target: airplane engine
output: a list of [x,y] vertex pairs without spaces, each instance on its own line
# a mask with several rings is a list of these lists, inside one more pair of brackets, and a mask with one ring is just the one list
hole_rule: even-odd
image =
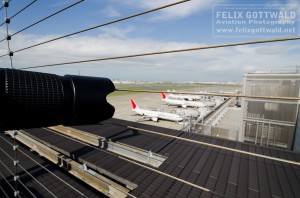
[[154,117],[152,117],[151,120],[157,122],[158,122],[158,118]]

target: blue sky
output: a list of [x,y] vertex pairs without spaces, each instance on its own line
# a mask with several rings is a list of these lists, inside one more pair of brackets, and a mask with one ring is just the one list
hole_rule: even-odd
[[[249,4],[249,1],[214,0],[192,0],[192,1],[163,10],[87,32],[79,35],[17,53],[13,57],[13,63],[16,68],[54,63],[82,60],[93,58],[116,56],[164,50],[177,49],[209,45],[283,37],[279,34],[268,35],[264,34],[248,35],[241,34],[237,35],[227,34],[220,36],[213,35],[213,16],[216,16],[212,9],[217,5],[230,5],[234,7],[243,4]],[[121,60],[86,63],[78,65],[36,69],[34,71],[48,72],[62,75],[67,74],[79,74],[93,76],[104,76],[112,79],[131,80],[164,81],[241,81],[244,73],[259,70],[293,70],[296,65],[300,65],[299,46],[299,41],[290,41],[288,42],[225,48],[177,54],[135,58]],[[35,26],[12,38],[11,45],[13,51],[43,41],[127,16],[173,2],[175,0],[158,0],[154,1],[140,0],[85,0],[85,1],[54,17]],[[74,0],[39,0],[28,9],[13,19],[8,30],[12,33],[77,1]],[[251,3],[263,6],[277,6],[278,10],[291,12],[296,10],[297,16],[295,23],[292,27],[296,27],[296,33],[284,35],[285,36],[299,36],[299,2],[295,0],[257,1],[251,1]],[[32,1],[30,0],[12,0],[8,12],[10,16]],[[0,54],[7,53],[7,43],[3,41],[0,45]],[[9,67],[9,62],[8,56],[0,59],[2,67]],[[1,37],[4,37],[4,26],[1,26]],[[4,18],[4,9],[0,13]],[[254,28],[251,24],[248,28]],[[226,28],[230,26],[221,25]]]

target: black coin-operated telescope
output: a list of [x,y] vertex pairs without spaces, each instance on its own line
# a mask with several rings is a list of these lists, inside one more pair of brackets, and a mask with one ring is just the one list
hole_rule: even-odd
[[69,75],[61,76],[50,74],[12,69],[0,69],[0,130],[7,130],[51,126],[60,124],[69,125],[95,124],[112,117],[115,110],[113,106],[109,104],[106,100],[107,95],[115,90],[114,84],[108,78],[90,77]]

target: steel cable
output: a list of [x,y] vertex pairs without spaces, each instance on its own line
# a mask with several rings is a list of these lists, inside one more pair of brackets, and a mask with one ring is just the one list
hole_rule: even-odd
[[[76,5],[84,1],[85,0],[80,0],[76,2],[56,12],[46,17],[45,17],[30,25],[25,27],[22,29],[12,34],[11,37],[16,35],[36,25],[56,15]],[[6,56],[9,54],[3,54],[5,55],[1,55],[0,57]],[[1,40],[0,41],[1,42],[7,39],[5,38]]]
[[[28,190],[28,187],[19,179],[18,178],[19,183],[34,197],[36,197],[32,192],[29,188]],[[15,176],[15,175],[2,161],[1,159],[0,162],[8,171],[9,171],[11,175]],[[3,151],[2,148],[1,150]]]
[[[145,168],[149,170],[163,175],[188,185],[211,193],[222,197],[226,197],[225,196],[221,194],[209,189],[204,187],[204,186],[197,185],[187,181],[171,175],[149,167],[140,163],[124,157],[122,157],[118,155],[95,146],[71,137],[64,134],[59,133],[55,131],[51,130],[47,128],[43,128],[49,131],[53,132],[67,138],[85,145],[92,147],[96,149],[117,157],[139,166]],[[127,126],[127,128],[130,128],[130,126]],[[130,193],[129,195],[131,195]],[[132,197],[134,197],[133,195]]]
[[[191,186],[211,193],[217,195],[224,197],[224,196],[209,189],[202,186],[197,185],[174,176],[162,172],[144,165],[138,162],[126,158],[105,150],[95,146],[71,137],[46,128],[43,128],[49,131],[53,132],[62,136],[80,143],[94,148],[98,150],[100,150],[110,155],[112,155],[129,162],[139,166],[150,170],[151,171],[161,174],[178,181]],[[125,193],[132,197],[136,197],[128,193]]]
[[[170,4],[153,9],[143,12],[126,17],[109,22],[102,24],[89,28],[75,32],[62,36],[52,39],[36,44],[30,46],[14,51],[14,53],[16,53],[22,51],[48,43],[65,38],[75,35],[85,32],[101,27],[116,23],[143,15],[156,11],[164,9],[168,7],[169,7],[183,3],[190,1],[192,0],[184,0],[182,1],[181,1]],[[9,54],[4,54],[0,56],[1,57],[6,56]],[[20,32],[20,31],[13,34],[11,35],[13,36]]]
[[32,196],[35,198],[37,198],[37,196],[35,196],[31,190],[22,182],[21,181],[19,178],[20,185],[21,184],[31,195]]
[[[32,175],[23,167],[18,163],[17,162],[17,166],[18,166],[25,172],[40,185],[47,191],[52,195],[55,197],[57,197],[57,196],[53,194],[50,190],[41,183]],[[0,147],[0,150],[13,161],[15,161],[15,159],[13,158],[5,151]],[[1,138],[1,139],[5,140],[4,138],[0,136]],[[13,175],[15,176],[14,173]],[[13,145],[12,143],[11,145]]]
[[[11,175],[15,177],[17,175],[13,173],[2,161],[1,159],[0,161],[5,168],[9,171]],[[1,148],[0,149],[8,158],[9,158],[14,162],[16,161],[5,151]],[[7,182],[16,193],[17,189],[18,191],[17,186],[16,184],[16,188],[13,188],[10,184],[11,183]],[[15,180],[15,183],[19,182],[18,181],[20,182],[19,178],[18,180]],[[0,175],[7,181],[6,178],[4,178],[4,177],[2,174]],[[18,196],[20,196],[19,193]],[[2,136],[1,138],[3,139]]]
[[[18,149],[18,151],[31,160],[42,168],[49,173],[55,177],[68,186],[72,189],[79,193],[80,195],[85,196],[84,194],[74,187],[72,186],[68,183],[53,173],[41,164],[32,158],[24,152],[22,150]],[[3,140],[12,146],[13,146],[13,144],[7,140],[2,137],[1,137]]]
[[[18,15],[29,7],[37,1],[38,0],[33,0],[33,1],[17,12],[9,18],[10,20],[17,16]],[[0,23],[0,27],[1,26],[6,23],[4,21],[1,25]]]
[[[9,36],[10,38],[9,34],[8,25],[9,24],[6,20],[6,36],[8,37],[6,37],[8,49],[8,54],[10,58],[10,64],[12,69],[13,69],[12,56],[10,47],[10,43],[9,40],[10,42]],[[5,8],[5,18],[7,21],[8,17],[8,10],[6,6],[4,6]]]
[[4,176],[1,172],[0,170],[0,175],[10,187],[15,193],[16,190],[14,188]]
[[11,35],[14,36],[34,26],[43,21],[45,21],[45,20],[50,18],[68,9],[84,1],[85,0],[80,0],[76,2],[56,12],[36,22],[18,31]]
[[0,184],[0,189],[4,195],[8,198],[10,197],[6,194],[6,192],[2,187]]
[[[4,7],[3,5],[0,9],[0,12]],[[11,0],[6,1],[9,3]]]
[[81,195],[85,197],[87,197],[84,194],[74,187],[72,186],[68,183],[53,173],[41,164],[39,163],[35,160],[22,151],[20,150],[18,151],[30,159],[42,168],[52,175],[59,180],[72,189]]
[[162,136],[176,139],[184,141],[201,145],[215,148],[223,150],[230,151],[251,156],[262,158],[266,159],[280,162],[285,163],[292,165],[300,166],[300,161],[295,161],[283,159],[275,157],[268,156],[263,154],[253,153],[254,152],[245,151],[238,149],[231,148],[214,144],[209,143],[201,141],[185,138],[180,137],[172,135],[162,133],[150,130],[148,130],[131,126],[127,126],[127,128],[138,131],[140,131],[148,133]]
[[29,172],[22,166],[19,164],[17,165],[25,172],[34,180],[47,191],[54,197],[58,197],[44,185],[39,181]]
[[[119,155],[115,154],[100,148],[89,144],[85,142],[83,142],[79,140],[68,136],[55,131],[48,128],[42,128],[48,131],[52,132],[69,139],[77,142],[81,144],[85,144],[84,145],[92,147],[98,150],[102,150],[101,151],[110,155],[112,155],[116,157],[119,157]],[[119,189],[117,186],[113,186],[124,193],[129,196],[133,198],[137,198],[135,196],[127,192],[122,190],[123,189]],[[101,181],[108,184],[106,181],[102,180]]]
[[82,63],[103,61],[121,59],[137,57],[149,56],[156,55],[167,54],[183,52],[191,51],[195,51],[209,49],[217,48],[230,47],[236,46],[249,45],[263,43],[279,42],[284,41],[299,40],[300,36],[296,37],[276,38],[275,39],[261,40],[252,41],[235,43],[227,44],[221,44],[217,45],[205,46],[193,48],[189,48],[174,50],[162,51],[158,52],[154,52],[138,54],[129,55],[121,56],[109,57],[105,58],[101,58],[85,60],[68,62],[51,64],[28,67],[19,68],[22,69],[31,69],[36,68],[49,67],[65,65]]
[[[172,94],[181,94],[196,95],[201,95],[214,96],[231,97],[251,98],[260,99],[267,99],[284,100],[290,100],[295,101],[300,100],[300,98],[298,97],[289,97],[271,96],[255,96],[239,94],[227,94],[209,93],[202,93],[184,92],[177,92],[177,91],[174,93],[172,91]],[[144,93],[163,93],[166,91],[162,90],[139,90],[121,89],[115,89],[115,91],[126,92],[137,92]]]

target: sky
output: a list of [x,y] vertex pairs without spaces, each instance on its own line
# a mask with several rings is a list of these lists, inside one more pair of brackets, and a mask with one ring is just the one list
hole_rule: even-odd
[[[191,1],[159,11],[96,29],[70,37],[16,53],[12,58],[14,67],[18,68],[91,59],[187,48],[268,39],[295,36],[299,36],[299,15],[300,3],[296,0],[272,0],[268,1],[254,0],[249,6],[249,1],[239,0],[191,0]],[[40,68],[29,70],[63,75],[67,74],[106,77],[115,80],[162,81],[174,82],[193,81],[207,82],[216,81],[221,82],[234,81],[241,82],[244,74],[248,72],[261,71],[282,71],[295,70],[296,66],[300,66],[300,40],[292,41],[223,48],[143,57],[50,67]],[[12,51],[74,32],[175,2],[174,0],[121,0],[85,0],[77,5],[12,37],[10,44]],[[20,14],[13,18],[8,26],[9,35],[77,1],[76,0],[39,0]],[[8,17],[13,15],[33,0],[12,0],[8,9]],[[273,30],[289,29],[289,33],[273,32],[250,32],[261,28]],[[0,57],[1,68],[10,68],[9,56]],[[7,42],[0,42],[0,55],[7,53]],[[6,28],[4,24],[0,29],[0,38],[6,38]],[[5,10],[1,9],[0,16],[5,16]],[[264,14],[258,17],[258,12],[263,10]],[[270,16],[271,12],[282,15]],[[227,32],[232,29],[240,32]],[[270,25],[271,22],[279,24]]]

